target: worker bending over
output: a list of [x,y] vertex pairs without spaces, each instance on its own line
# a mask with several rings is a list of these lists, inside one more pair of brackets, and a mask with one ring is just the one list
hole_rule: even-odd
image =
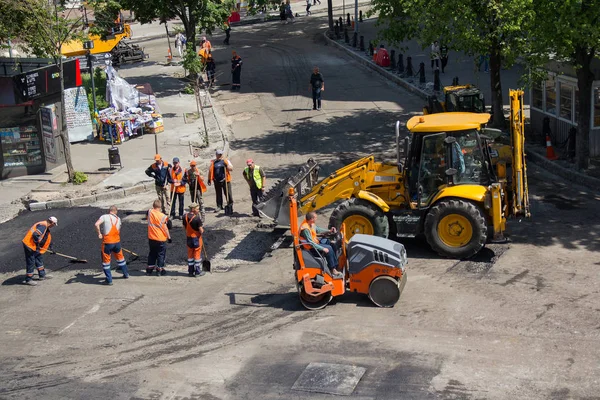
[[121,220],[117,215],[118,209],[114,205],[109,208],[109,213],[101,216],[95,224],[95,228],[98,235],[98,238],[102,240],[102,245],[101,249],[102,257],[102,267],[106,278],[105,285],[112,285],[111,262],[112,253],[114,254],[117,261],[117,265],[121,270],[124,279],[129,278],[128,268],[121,248],[120,238]]
[[169,230],[169,226],[171,223],[167,216],[160,211],[162,205],[160,200],[155,200],[153,204],[153,209],[149,210],[147,215],[149,247],[148,264],[146,270],[147,275],[151,275],[156,268],[156,270],[158,275],[166,275],[166,271],[164,267],[166,254],[166,243],[171,242],[171,238]]
[[57,226],[57,218],[52,216],[45,221],[41,221],[34,224],[28,231],[22,241],[24,247],[26,266],[26,278],[23,284],[34,286],[38,284],[33,279],[34,269],[37,268],[40,281],[51,277],[46,275],[43,259],[43,255],[50,248],[52,239],[50,229]]
[[204,231],[199,213],[199,206],[196,202],[189,205],[190,212],[185,215],[182,222],[186,232],[186,240],[188,259],[188,274],[190,277],[206,275],[205,274],[201,267],[203,241],[202,236]]
[[318,257],[324,256],[326,259],[329,267],[333,274],[338,276],[342,274],[337,270],[338,266],[338,261],[337,254],[329,239],[323,237],[319,240],[318,235],[326,232],[335,233],[336,231],[335,227],[333,227],[329,230],[316,226],[317,214],[311,211],[312,212],[307,213],[305,219],[299,229],[300,241],[305,249],[310,251]]

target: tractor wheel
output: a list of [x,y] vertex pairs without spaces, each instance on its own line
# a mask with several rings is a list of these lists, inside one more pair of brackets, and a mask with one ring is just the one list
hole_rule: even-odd
[[[329,292],[322,294],[318,296],[313,296],[309,295],[305,292],[302,284],[298,284],[298,292],[300,300],[302,304],[306,309],[311,310],[319,310],[325,308],[329,304],[332,299],[332,294]],[[316,285],[315,280],[311,284]]]
[[433,206],[426,216],[424,228],[427,241],[434,251],[445,257],[459,259],[464,259],[472,257],[482,249],[486,242],[488,229],[484,215],[480,208],[474,204],[467,201],[454,199],[443,201]]
[[379,307],[386,308],[393,307],[399,300],[401,292],[399,281],[389,276],[379,276],[371,282],[368,295],[370,300]]
[[339,229],[344,222],[346,230],[344,233],[347,241],[355,234],[367,234],[387,238],[389,234],[389,224],[387,218],[381,209],[372,203],[356,198],[352,198],[341,203],[333,212],[330,217],[329,226]]

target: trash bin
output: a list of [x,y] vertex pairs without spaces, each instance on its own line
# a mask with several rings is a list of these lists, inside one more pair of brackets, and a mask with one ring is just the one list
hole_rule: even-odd
[[119,151],[119,148],[114,146],[108,149],[109,163],[109,167],[111,168],[115,166],[119,166],[121,169],[122,167]]

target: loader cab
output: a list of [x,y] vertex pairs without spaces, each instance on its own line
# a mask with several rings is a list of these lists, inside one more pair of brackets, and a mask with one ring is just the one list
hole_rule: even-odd
[[[440,126],[433,124],[429,127],[425,126],[439,113],[427,116],[428,120],[424,117],[412,117],[419,118],[415,122],[421,126],[413,125],[412,138],[404,164],[405,176],[405,186],[408,190],[410,209],[419,209],[428,208],[437,193],[445,187],[457,185],[481,185],[486,186],[495,180],[486,139],[480,135],[481,126],[466,126],[458,123],[454,125]],[[409,120],[408,128],[412,128]],[[461,122],[459,117],[456,122]]]
[[452,86],[444,88],[445,98],[444,108],[446,112],[462,112],[485,113],[485,103],[483,94],[477,87],[469,85],[463,86]]

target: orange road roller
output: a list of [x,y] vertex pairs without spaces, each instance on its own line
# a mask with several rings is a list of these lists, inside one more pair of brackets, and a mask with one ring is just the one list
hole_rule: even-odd
[[[362,234],[356,234],[347,242],[343,236],[344,228],[330,236],[332,246],[337,253],[338,262],[337,273],[329,268],[326,260],[321,253],[311,249],[311,244],[300,236],[298,218],[291,217],[290,222],[290,229],[293,236],[294,252],[294,269],[300,301],[309,310],[323,309],[334,297],[343,295],[347,291],[366,294],[373,303],[380,307],[393,307],[398,301],[406,283],[406,273],[407,257],[405,248],[402,244],[380,237]],[[298,216],[298,209],[293,187],[289,192],[290,216]]]

